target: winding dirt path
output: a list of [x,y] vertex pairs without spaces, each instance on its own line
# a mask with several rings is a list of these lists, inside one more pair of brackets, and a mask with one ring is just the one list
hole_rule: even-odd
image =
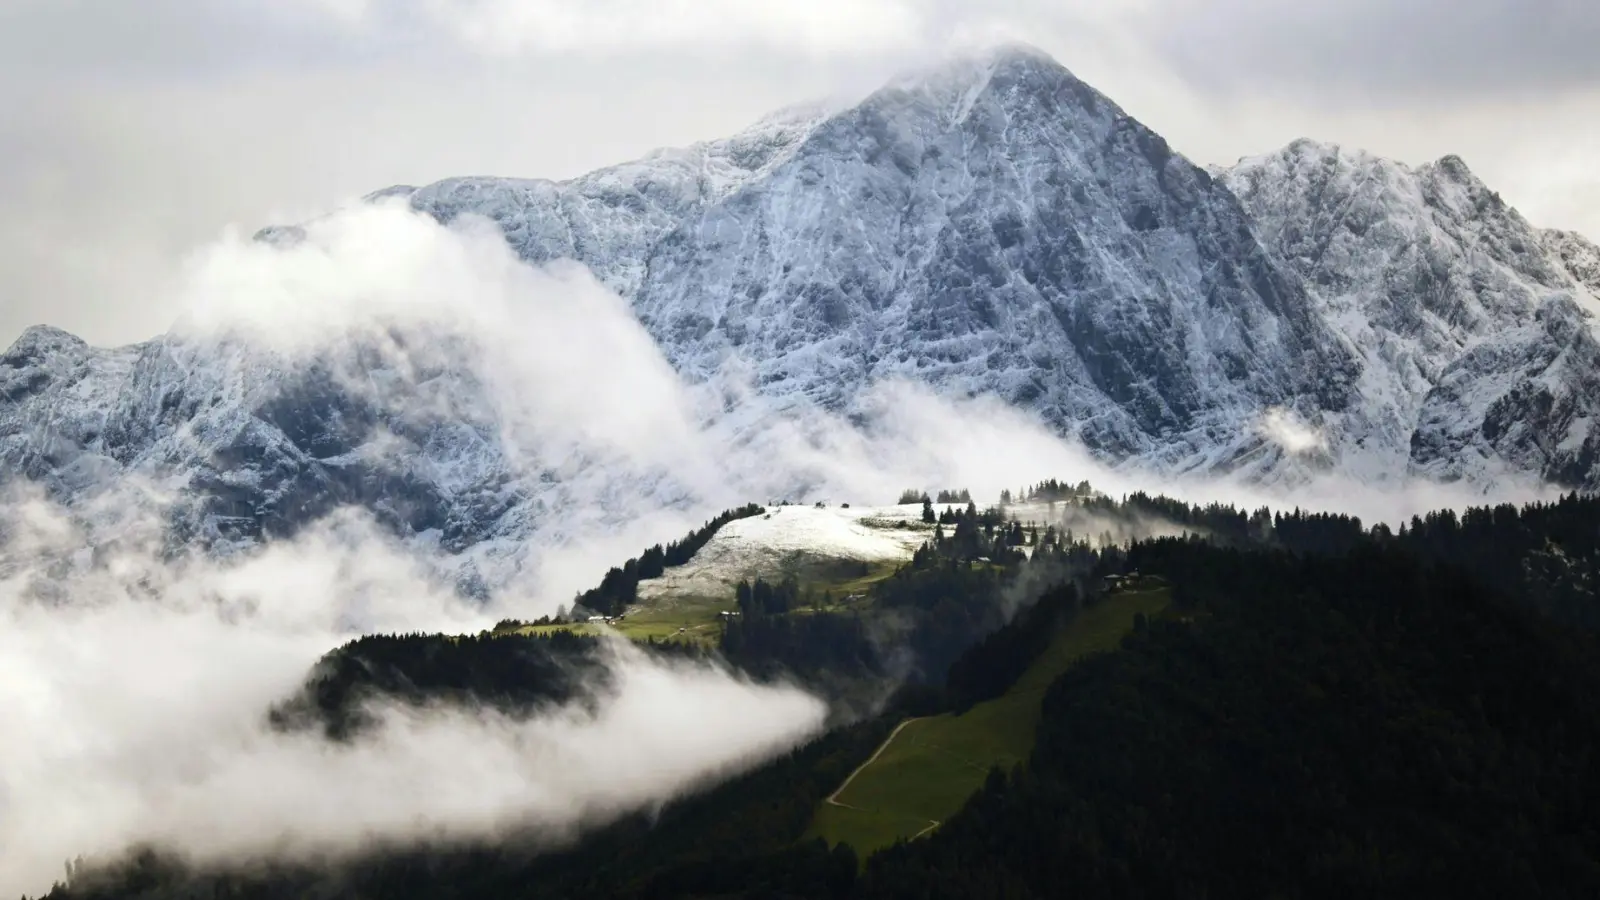
[[[856,776],[879,758],[884,751],[889,747],[904,728],[923,717],[914,717],[900,723],[877,749],[871,757],[856,768],[834,792],[826,798],[826,803],[837,807],[859,811],[865,811],[842,802],[836,798],[852,783]],[[937,828],[941,823],[936,820],[929,820],[930,824],[910,839],[915,840]]]
[[893,742],[903,729],[914,722],[919,721],[921,717],[908,718],[898,725],[878,748],[870,758],[857,767],[831,795],[827,797],[825,802],[831,805],[851,809],[859,809],[838,801],[838,797],[853,781],[862,771],[878,759],[881,755]]

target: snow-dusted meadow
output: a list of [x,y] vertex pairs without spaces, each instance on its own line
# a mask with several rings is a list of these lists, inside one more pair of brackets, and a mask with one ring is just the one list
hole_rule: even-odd
[[760,576],[770,578],[780,575],[785,566],[799,560],[814,562],[853,561],[876,565],[905,563],[930,536],[933,528],[921,522],[921,504],[863,507],[771,506],[765,515],[737,520],[726,525],[684,566],[669,569],[663,577],[640,582],[639,595],[644,602],[671,602],[672,598],[729,596],[739,580]]

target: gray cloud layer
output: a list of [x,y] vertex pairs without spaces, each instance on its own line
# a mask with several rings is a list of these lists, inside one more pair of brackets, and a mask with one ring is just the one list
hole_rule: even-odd
[[1600,63],[1586,49],[1600,36],[1600,12],[1581,0],[1435,0],[1280,3],[1275,0],[1000,0],[985,5],[942,0],[325,0],[0,0],[0,303],[0,346],[27,324],[51,321],[101,343],[140,339],[166,328],[175,309],[169,291],[186,253],[231,224],[249,231],[269,221],[300,218],[377,187],[470,173],[557,177],[736,129],[777,106],[821,95],[863,92],[897,69],[958,44],[998,37],[1024,38],[1044,47],[1200,162],[1227,162],[1307,136],[1353,144],[1415,163],[1456,152],[1537,223],[1600,234],[1600,115]]
[[1343,2],[1288,3],[1272,0],[1173,0],[1151,24],[1159,23],[1157,44],[1187,76],[1199,83],[1239,92],[1271,91],[1273,82],[1287,82],[1313,102],[1411,106],[1420,102],[1473,104],[1487,95],[1528,99],[1528,93],[1593,89],[1600,80],[1600,6],[1586,0],[1350,0]]

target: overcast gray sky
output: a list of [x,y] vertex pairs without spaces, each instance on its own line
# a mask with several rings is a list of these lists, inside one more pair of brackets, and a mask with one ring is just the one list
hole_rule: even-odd
[[1022,38],[1047,50],[1200,163],[1226,163],[1307,136],[1354,145],[1416,164],[1454,152],[1537,224],[1600,231],[1600,3],[1571,0],[949,0],[0,0],[0,347],[28,324],[49,321],[102,344],[138,340],[165,329],[174,315],[170,285],[187,253],[228,229],[302,218],[377,187],[465,174],[565,177],[653,149],[726,134],[786,103],[827,95],[863,93],[894,72],[956,47],[999,38]]

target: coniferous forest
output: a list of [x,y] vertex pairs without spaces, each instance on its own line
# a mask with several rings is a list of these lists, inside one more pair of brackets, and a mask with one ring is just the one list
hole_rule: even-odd
[[[866,683],[899,688],[869,714],[841,716],[830,731],[784,757],[708,791],[604,827],[573,847],[550,849],[534,839],[390,850],[327,867],[283,862],[201,871],[156,848],[77,871],[51,898],[794,897],[1600,897],[1600,595],[1600,499],[1571,495],[1551,503],[1434,513],[1393,529],[1338,515],[1194,506],[1143,494],[1115,500],[1054,481],[1032,495],[1063,504],[1056,522],[1021,524],[994,510],[952,503],[930,542],[896,573],[874,585],[868,610],[796,614],[797,588],[783,582],[740,585],[739,608],[715,650],[646,645],[646,653],[713,653],[757,678],[794,678],[835,699]],[[983,788],[930,834],[862,858],[852,847],[806,838],[813,811],[904,717],[963,709],[1004,692],[1043,651],[1050,635],[1133,573],[1171,585],[1169,614],[1139,619],[1117,649],[1075,664],[1045,690],[1034,751],[1022,766],[991,771]],[[593,638],[559,635],[449,639],[432,636],[369,638],[330,654],[299,693],[272,711],[276,727],[319,727],[338,740],[366,728],[354,696],[471,697],[517,714],[575,698],[605,679]],[[1163,536],[1097,541],[1141,527]]]

